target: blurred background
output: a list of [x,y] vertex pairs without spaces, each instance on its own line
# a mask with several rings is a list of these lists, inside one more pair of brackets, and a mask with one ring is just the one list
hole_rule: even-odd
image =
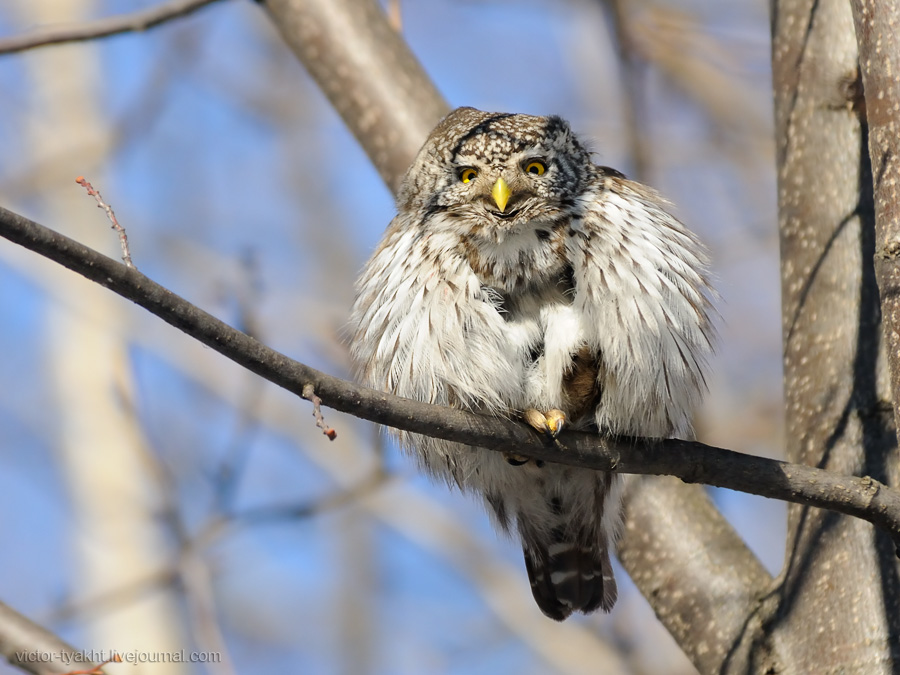
[[[620,567],[620,600],[613,612],[556,624],[541,615],[531,597],[519,548],[495,535],[477,503],[429,482],[370,424],[325,409],[338,438],[330,443],[315,426],[310,405],[267,384],[130,303],[34,254],[0,241],[0,599],[79,646],[100,653],[217,652],[219,663],[114,665],[107,672],[162,673],[694,673]],[[0,56],[0,203],[118,259],[120,246],[104,214],[74,179],[82,174],[97,187],[127,229],[136,266],[159,283],[286,354],[336,376],[348,373],[342,333],[352,299],[354,278],[395,212],[391,197],[368,160],[257,5],[243,0],[222,0],[187,18],[141,33]],[[759,0],[621,0],[408,0],[399,4],[402,34],[450,103],[500,111],[563,115],[592,146],[598,160],[652,185],[674,202],[677,215],[711,247],[719,293],[721,347],[711,369],[710,394],[695,424],[704,443],[776,457],[782,448],[778,262],[767,5]],[[153,6],[150,0],[8,0],[0,5],[0,38]],[[784,553],[785,505],[717,489],[712,496],[772,573],[780,571]]]

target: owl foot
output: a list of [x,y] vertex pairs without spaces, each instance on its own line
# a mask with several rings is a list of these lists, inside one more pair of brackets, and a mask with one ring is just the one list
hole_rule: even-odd
[[528,408],[523,415],[524,421],[541,433],[546,435],[554,441],[564,428],[566,421],[566,417],[565,413],[557,409],[551,409],[544,413],[532,408]]
[[[553,441],[556,445],[561,447],[557,438],[565,425],[566,421],[565,413],[557,409],[552,409],[544,413],[529,407],[523,414],[524,421],[540,433]],[[544,464],[544,460],[534,460],[514,453],[504,452],[503,455],[506,462],[513,466],[521,466],[533,461],[536,467],[541,468]]]

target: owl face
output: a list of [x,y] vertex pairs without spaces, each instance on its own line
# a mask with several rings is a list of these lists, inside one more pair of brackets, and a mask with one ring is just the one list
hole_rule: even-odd
[[519,230],[531,226],[556,222],[571,213],[577,198],[584,190],[592,166],[588,153],[574,137],[568,125],[560,118],[483,112],[470,108],[461,108],[450,114],[432,133],[404,182],[400,197],[401,204],[423,208],[428,213],[443,213],[451,220],[463,220],[491,238],[498,233]]

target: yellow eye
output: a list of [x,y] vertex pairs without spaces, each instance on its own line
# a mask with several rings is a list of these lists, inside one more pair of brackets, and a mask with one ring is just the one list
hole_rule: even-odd
[[466,168],[461,171],[459,175],[460,179],[463,183],[468,183],[474,179],[478,174],[477,170],[470,168]]
[[532,161],[526,165],[524,172],[539,176],[544,174],[546,170],[546,167],[544,163],[540,161]]

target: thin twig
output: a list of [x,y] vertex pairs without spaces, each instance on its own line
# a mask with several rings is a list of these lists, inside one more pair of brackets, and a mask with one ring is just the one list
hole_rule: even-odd
[[846,476],[813,467],[749,455],[699,443],[675,439],[609,438],[582,432],[563,432],[560,438],[565,450],[547,444],[523,423],[420,402],[369,389],[332,376],[295,361],[241,333],[141,274],[67,237],[0,206],[0,235],[63,265],[125,297],[228,358],[298,396],[307,397],[309,385],[324,405],[394,428],[495,451],[512,451],[530,458],[605,471],[654,475],[672,475],[681,479],[835,511],[863,519],[886,531],[900,548],[900,491],[867,477]]
[[111,663],[122,663],[123,660],[121,656],[116,653],[113,653],[112,657],[89,669],[85,669],[69,671],[63,675],[104,675],[102,667]]
[[[263,403],[263,381],[247,372],[248,380],[246,386],[242,387],[242,401],[238,407],[239,413],[230,441],[224,451],[222,460],[217,470],[214,485],[217,507],[221,512],[230,513],[253,446],[253,441],[259,431],[256,411]],[[242,277],[232,290],[236,297],[238,329],[256,339],[262,340],[257,309],[261,300],[263,284],[257,253],[253,248],[245,250],[241,258]]]
[[52,623],[65,622],[75,619],[84,620],[94,616],[101,616],[140,601],[161,590],[173,586],[178,580],[177,573],[169,564],[147,574],[144,577],[130,581],[110,590],[106,590],[84,598],[67,601],[49,613],[47,620]]
[[310,502],[293,505],[257,507],[235,515],[233,519],[235,524],[246,526],[283,521],[291,522],[309,518],[345,507],[359,501],[382,488],[392,477],[391,473],[378,466],[355,485],[317,498]]
[[321,412],[322,399],[316,395],[313,384],[308,384],[303,387],[302,397],[313,403],[313,414],[316,420],[316,426],[322,430],[324,435],[333,441],[336,437],[336,431],[325,423],[324,418]]
[[[357,502],[378,491],[392,479],[393,475],[381,466],[377,467],[357,483],[309,501],[293,504],[254,507],[242,512],[210,518],[190,540],[178,536],[182,549],[182,564],[188,556],[200,556],[216,542],[246,528],[283,523],[292,523],[343,508]],[[93,616],[114,611],[139,601],[149,593],[175,584],[183,573],[183,568],[168,565],[148,577],[66,605],[53,612],[50,617],[51,622],[61,622],[87,619]],[[0,602],[0,650],[3,646],[4,614],[4,605]]]
[[238,530],[265,525],[296,522],[337,510],[358,502],[381,489],[393,478],[392,474],[381,466],[378,466],[357,483],[306,502],[291,504],[254,507],[231,515],[222,515],[208,520],[190,543],[190,548],[199,551],[209,548],[213,543]]
[[174,0],[147,9],[128,14],[118,15],[70,26],[59,26],[42,28],[27,34],[0,39],[0,54],[13,53],[48,45],[97,39],[128,32],[144,31],[164,23],[190,14],[218,0]]
[[89,196],[93,196],[97,202],[98,208],[102,208],[106,212],[107,216],[111,223],[111,227],[117,232],[122,250],[122,258],[125,265],[131,268],[135,268],[130,253],[126,230],[119,223],[113,211],[112,207],[104,202],[100,193],[82,176],[76,177],[76,182],[85,188]]

